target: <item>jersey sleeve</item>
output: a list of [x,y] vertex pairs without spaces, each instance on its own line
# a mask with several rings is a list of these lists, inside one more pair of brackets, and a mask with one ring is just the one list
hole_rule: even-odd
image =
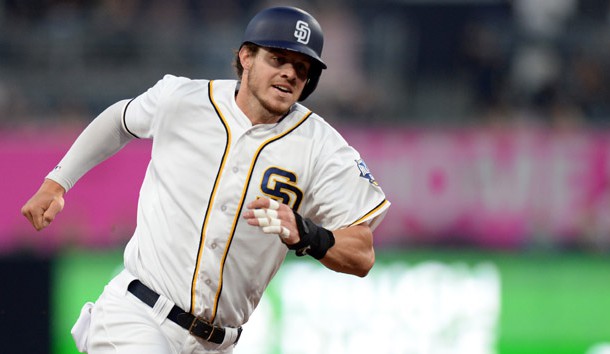
[[79,179],[87,172],[123,148],[133,137],[122,128],[121,123],[122,112],[128,101],[122,100],[110,106],[96,117],[82,132],[59,163],[46,177],[57,182],[67,191],[72,188]]
[[336,143],[326,146],[322,149],[323,153],[318,159],[316,165],[316,176],[312,187],[313,194],[315,215],[309,216],[316,222],[329,229],[333,230],[359,224],[366,223],[374,230],[384,217],[390,204],[381,188],[367,167],[360,154],[336,133],[335,139]]
[[132,135],[138,138],[153,138],[155,129],[158,124],[159,111],[162,106],[166,104],[172,93],[183,83],[189,79],[166,74],[163,78],[145,92],[135,98],[126,106],[122,117],[124,129]]

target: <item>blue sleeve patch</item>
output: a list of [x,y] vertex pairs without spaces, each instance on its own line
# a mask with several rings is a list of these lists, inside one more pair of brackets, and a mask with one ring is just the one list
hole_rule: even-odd
[[378,186],[378,184],[369,169],[365,163],[362,159],[355,160],[355,161],[360,172],[360,177],[367,179],[370,183],[376,186]]

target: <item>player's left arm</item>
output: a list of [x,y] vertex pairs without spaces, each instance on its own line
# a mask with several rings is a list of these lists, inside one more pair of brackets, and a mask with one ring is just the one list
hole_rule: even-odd
[[373,245],[373,233],[370,226],[363,224],[362,224],[332,231],[335,239],[335,244],[327,250],[326,254],[320,261],[323,265],[332,270],[343,273],[352,274],[361,277],[366,276],[375,263],[375,253]]
[[281,241],[290,249],[295,251],[298,256],[309,255],[317,259],[329,269],[339,272],[356,275],[362,277],[366,276],[374,264],[375,256],[373,245],[373,234],[371,228],[365,224],[356,225],[332,231],[315,224],[309,219],[302,217],[287,205],[268,198],[258,198],[247,205],[248,210],[243,214],[249,225],[260,227],[265,233],[278,235]]

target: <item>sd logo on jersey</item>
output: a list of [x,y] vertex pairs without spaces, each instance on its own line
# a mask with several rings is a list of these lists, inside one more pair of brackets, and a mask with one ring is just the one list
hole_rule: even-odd
[[294,211],[297,211],[303,198],[303,193],[297,184],[297,176],[292,172],[281,169],[277,167],[269,167],[264,173],[261,185],[261,189],[264,194],[274,199],[282,201],[282,203],[289,205]]
[[362,177],[368,180],[372,184],[378,187],[378,183],[374,178],[368,167],[366,166],[365,162],[361,159],[355,161],[360,172],[360,177]]

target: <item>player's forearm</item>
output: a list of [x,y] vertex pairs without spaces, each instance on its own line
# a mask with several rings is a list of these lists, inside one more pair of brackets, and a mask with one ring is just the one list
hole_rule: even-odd
[[373,246],[373,237],[371,229],[365,225],[358,225],[333,231],[335,242],[334,246],[329,249],[324,257],[320,261],[323,265],[332,270],[343,273],[352,274],[361,277],[366,276],[372,267],[375,261],[375,254]]
[[339,272],[356,275],[362,277],[366,276],[375,262],[375,254],[373,246],[373,234],[371,229],[368,225],[362,224],[331,231],[320,226],[290,209],[288,205],[262,197],[250,202],[247,206],[247,210],[243,215],[250,225],[260,227],[263,232],[277,235],[280,239],[290,250],[294,250],[297,256],[304,256],[308,255],[318,260],[329,269]]
[[122,111],[127,101],[120,101],[110,106],[90,123],[87,127],[79,136],[54,170],[49,173],[46,177],[60,184],[66,191],[73,187],[78,179],[95,166],[108,158],[118,151],[129,141],[134,137],[125,131],[122,126]]

